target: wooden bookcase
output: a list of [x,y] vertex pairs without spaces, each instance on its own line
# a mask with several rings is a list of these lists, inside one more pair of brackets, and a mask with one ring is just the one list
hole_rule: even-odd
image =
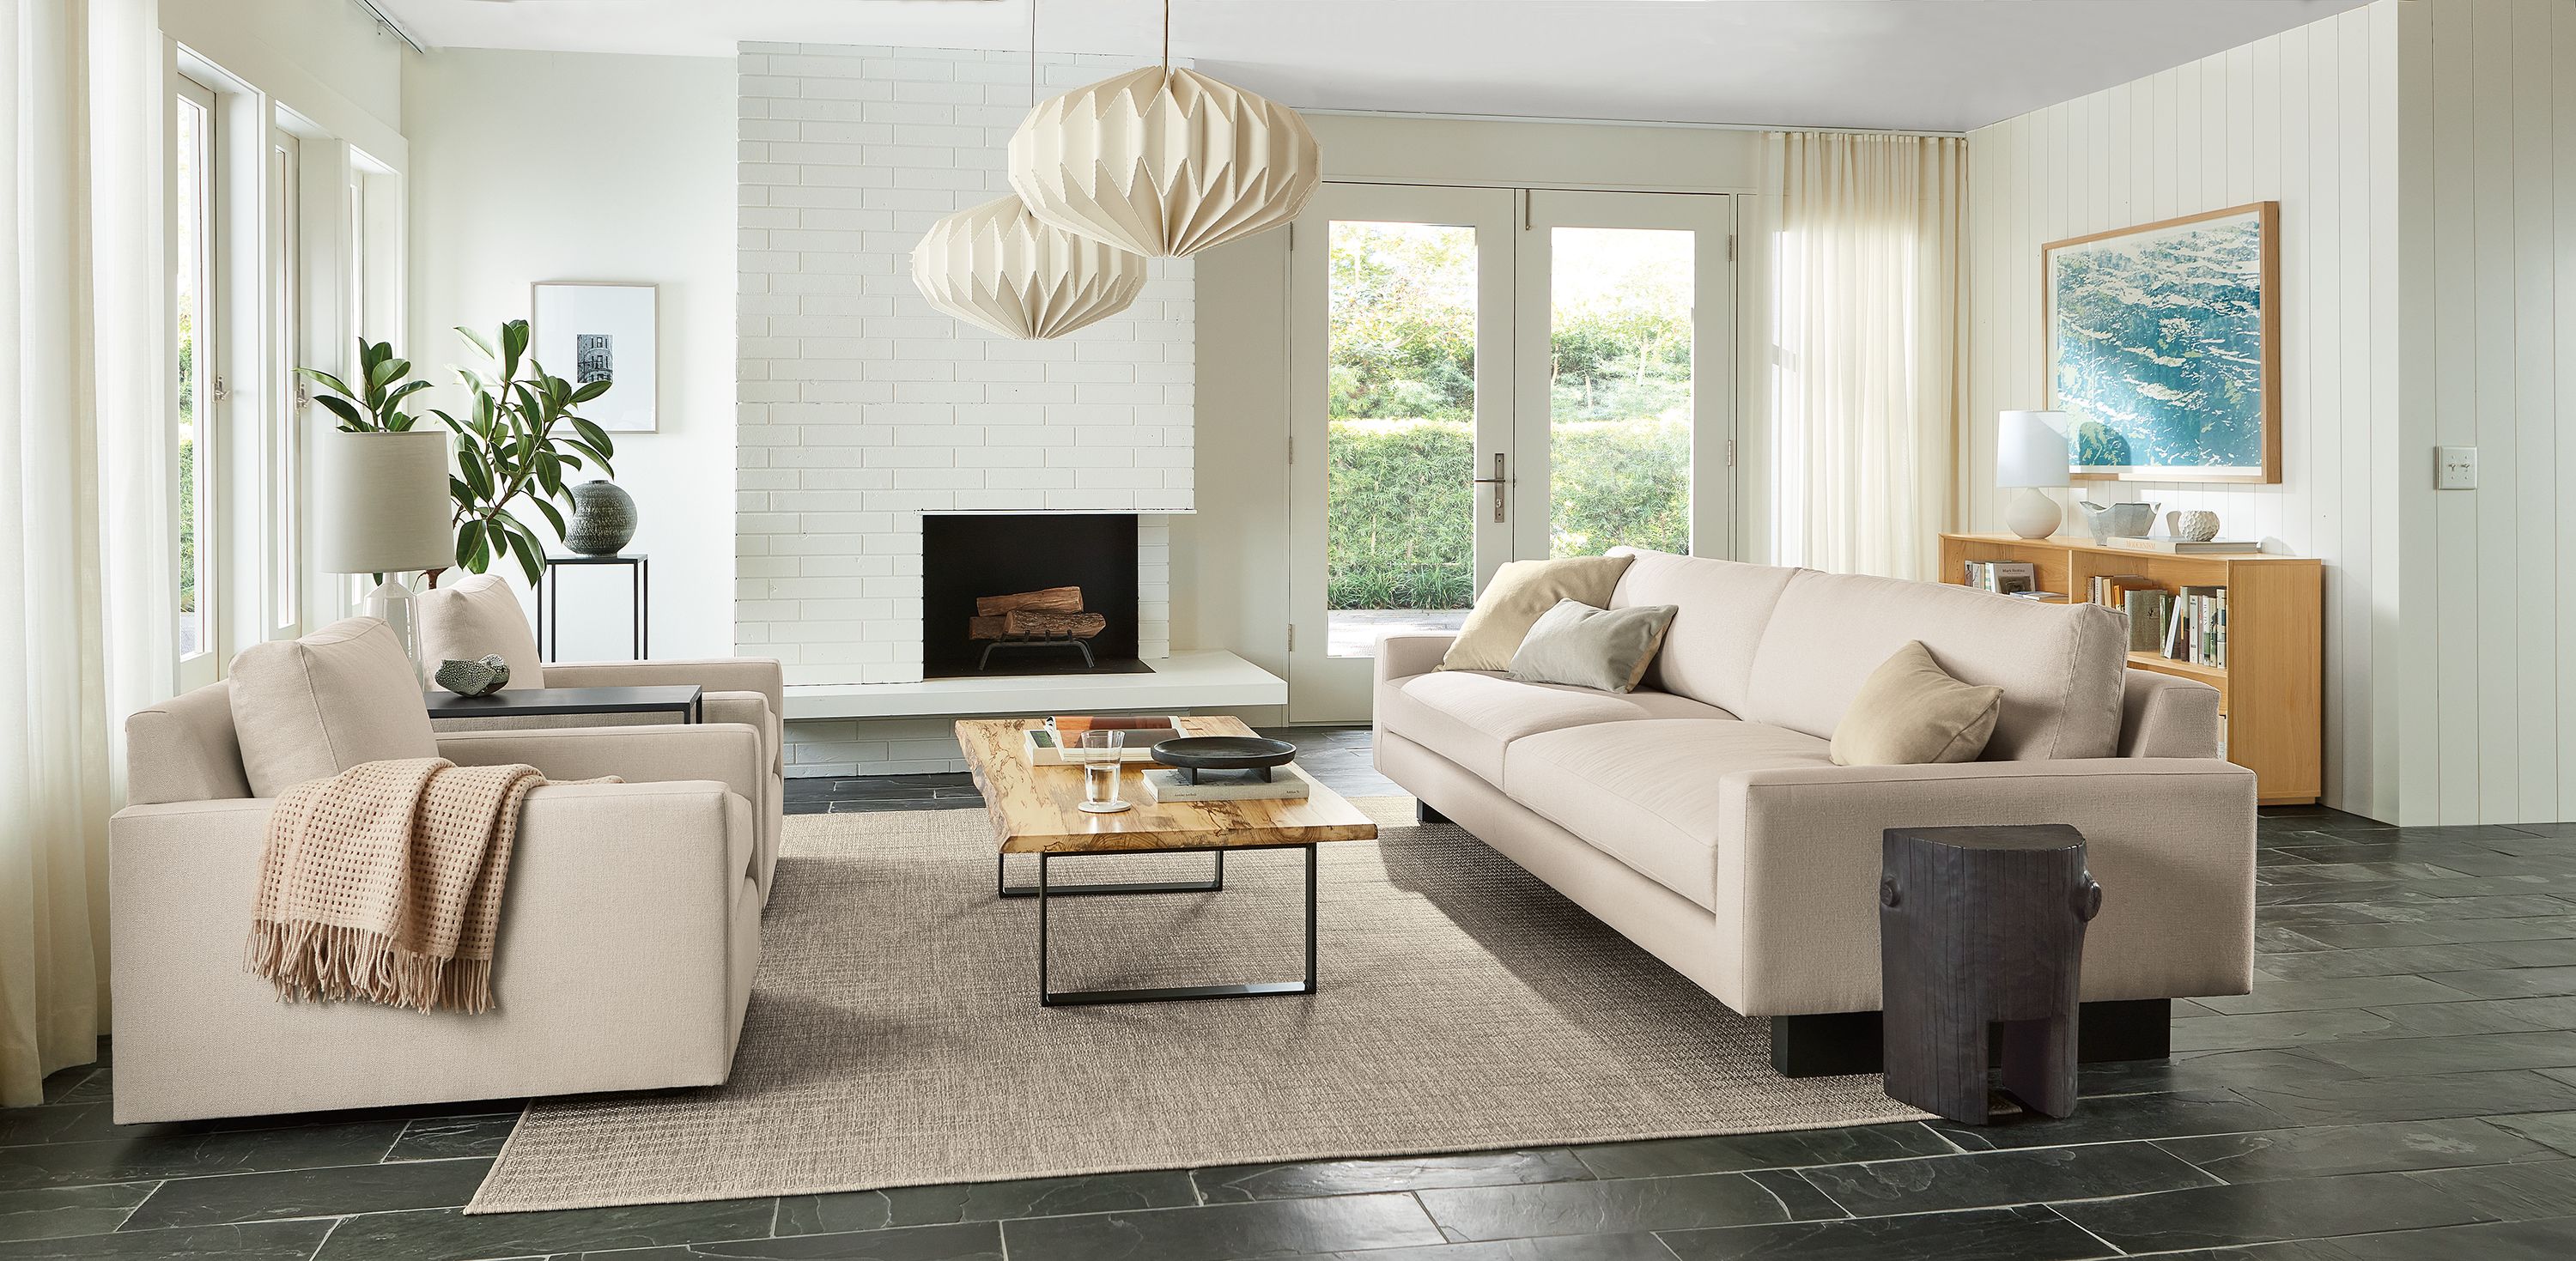
[[2099,576],[2141,575],[2174,590],[2187,585],[2222,585],[2229,588],[2227,668],[2173,660],[2154,652],[2131,652],[2132,667],[2198,680],[2218,688],[2227,758],[2258,773],[2258,796],[2263,805],[2310,804],[2322,793],[2322,565],[2317,559],[2264,554],[2178,555],[2116,547],[2063,536],[2035,541],[2004,533],[1946,533],[1941,536],[1940,580],[1963,585],[1965,562],[2020,561],[2033,563],[2040,589],[2066,595],[2071,602],[2088,602],[2092,579]]

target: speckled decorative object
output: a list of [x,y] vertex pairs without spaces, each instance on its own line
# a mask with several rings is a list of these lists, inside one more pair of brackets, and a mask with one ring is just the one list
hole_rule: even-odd
[[2219,533],[2220,521],[2216,513],[2203,510],[2178,510],[2168,514],[2168,529],[2171,536],[2185,541],[2200,542],[2215,539]]
[[570,492],[575,504],[563,541],[568,550],[584,555],[602,556],[619,554],[634,537],[638,522],[636,506],[631,496],[621,488],[606,480],[594,480],[573,485]]
[[467,696],[485,696],[507,686],[511,672],[504,658],[497,654],[490,654],[476,660],[447,659],[441,662],[434,676],[440,686],[452,692]]

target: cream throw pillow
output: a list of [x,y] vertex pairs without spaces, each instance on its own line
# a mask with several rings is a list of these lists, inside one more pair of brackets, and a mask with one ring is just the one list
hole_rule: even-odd
[[1991,736],[1998,716],[2003,688],[1962,683],[1941,669],[1923,643],[1914,640],[1898,650],[1865,681],[1835,728],[1830,747],[1831,760],[1840,765],[1906,765],[1975,761]]
[[1607,606],[1620,577],[1633,559],[1631,555],[1509,562],[1501,566],[1478,599],[1439,668],[1446,670],[1506,671],[1532,625],[1561,601],[1570,600],[1599,609]]
[[360,617],[337,622],[299,640],[266,642],[241,652],[230,666],[229,700],[246,777],[254,797],[271,798],[290,787],[370,761],[438,757],[439,751],[418,678],[389,626],[381,620]]
[[1520,682],[1564,684],[1617,693],[1631,692],[1643,676],[1679,609],[1671,605],[1643,606],[1607,610],[1564,599],[1532,625],[1510,664],[1509,677]]
[[417,596],[423,666],[434,675],[440,662],[448,660],[476,660],[488,654],[501,655],[511,672],[503,690],[539,689],[544,687],[539,647],[515,594],[498,574],[472,575]]

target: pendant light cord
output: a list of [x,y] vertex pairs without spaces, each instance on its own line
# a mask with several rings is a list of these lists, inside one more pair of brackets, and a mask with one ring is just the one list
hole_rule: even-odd
[[1171,0],[1163,0],[1163,39],[1162,58],[1163,68],[1168,78],[1171,63]]
[[1030,98],[1032,109],[1039,101],[1038,10],[1039,0],[1029,0],[1030,14],[1029,28],[1030,74]]

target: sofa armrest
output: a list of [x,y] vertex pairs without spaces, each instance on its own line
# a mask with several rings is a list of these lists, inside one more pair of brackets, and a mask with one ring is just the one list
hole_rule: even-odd
[[1375,682],[1382,684],[1393,679],[1428,673],[1438,668],[1456,638],[1454,634],[1399,633],[1387,634],[1379,640],[1375,660]]
[[725,1077],[730,1051],[738,944],[752,822],[742,802],[723,785],[704,782],[540,786],[524,796],[496,945],[495,1014],[433,1016],[366,1004],[284,1004],[242,965],[272,800],[241,799],[128,806],[109,821],[111,969],[118,1002],[116,1119],[128,1122],[719,1082]]
[[697,685],[709,692],[756,692],[765,698],[773,714],[783,714],[783,668],[779,660],[762,658],[661,660],[587,663],[546,663],[542,668],[547,687],[628,687]]
[[2121,757],[2215,758],[2219,756],[2220,692],[2215,688],[2198,681],[2146,670],[2128,669],[2124,680],[2122,725],[2117,751]]
[[1804,767],[1731,773],[1720,780],[1714,907],[1722,929],[1740,944],[1733,964],[1748,1016],[1872,1010],[1879,1006],[1878,903],[1883,831],[1901,827],[2066,823],[2084,833],[2089,865],[2105,889],[2103,911],[2088,929],[2082,992],[2087,1001],[2244,992],[2249,987],[2254,923],[2256,776],[2243,767],[2215,759],[2101,758],[1904,766]]
[[554,780],[573,780],[615,776],[631,783],[695,780],[716,781],[758,809],[766,807],[769,762],[760,733],[745,725],[708,723],[605,727],[497,730],[440,733],[439,753],[459,765],[529,764]]

